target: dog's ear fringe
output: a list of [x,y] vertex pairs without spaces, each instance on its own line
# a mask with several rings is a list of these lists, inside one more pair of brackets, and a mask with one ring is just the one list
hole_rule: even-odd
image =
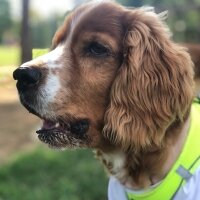
[[131,22],[131,28],[126,35],[124,47],[127,51],[126,57],[117,75],[111,89],[110,98],[110,104],[105,115],[105,126],[103,132],[105,136],[116,144],[121,146],[124,150],[130,149],[137,152],[151,148],[159,148],[163,147],[166,136],[166,132],[171,125],[177,121],[182,122],[190,107],[193,96],[193,71],[191,58],[185,49],[174,43],[170,39],[169,32],[166,27],[161,21],[158,16],[153,15],[150,17],[144,13],[136,13]]
[[[140,9],[144,11],[149,13],[156,14],[155,12],[155,8],[151,6],[142,6]],[[168,10],[167,10],[165,11],[164,11],[160,13],[157,14],[160,19],[160,20],[164,21],[168,18],[169,14],[168,15]],[[131,10],[132,8],[132,10],[136,8],[134,7],[126,7],[126,8]]]
[[98,3],[111,2],[117,2],[114,0],[85,0],[82,2],[87,3]]
[[140,8],[147,12],[151,12],[155,13],[155,8],[151,6],[144,6]]
[[167,19],[169,15],[168,11],[166,11],[168,10],[164,11],[158,14],[159,18],[163,21]]

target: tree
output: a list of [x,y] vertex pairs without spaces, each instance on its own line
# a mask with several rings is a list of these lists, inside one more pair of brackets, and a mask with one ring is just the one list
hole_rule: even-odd
[[6,0],[0,0],[0,44],[2,41],[2,37],[4,32],[11,27],[12,23],[10,12],[10,5],[8,1]]
[[22,18],[21,35],[21,62],[23,63],[29,60],[31,60],[32,56],[32,51],[30,35],[29,20],[29,0],[22,0]]

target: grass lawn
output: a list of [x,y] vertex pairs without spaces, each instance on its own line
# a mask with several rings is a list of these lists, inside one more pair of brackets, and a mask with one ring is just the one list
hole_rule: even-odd
[[3,66],[18,66],[20,62],[20,49],[18,47],[14,46],[15,47],[11,46],[12,47],[8,46],[0,46],[0,67]]
[[[7,87],[11,84],[9,83],[13,84],[13,79],[12,74],[15,69],[20,66],[20,48],[19,48],[15,46],[8,47],[10,46],[0,46],[0,87]],[[33,58],[35,58],[48,52],[48,49],[33,49]]]
[[41,147],[34,151],[34,152],[19,156],[12,161],[0,167],[0,199],[3,200],[106,200],[107,186],[107,179],[103,168],[94,157],[93,153],[87,150],[64,151],[62,152],[52,150],[48,150]]

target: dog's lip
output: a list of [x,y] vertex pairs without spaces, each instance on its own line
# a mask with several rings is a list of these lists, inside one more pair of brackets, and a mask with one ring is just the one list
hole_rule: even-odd
[[52,129],[58,127],[59,127],[60,123],[59,125],[59,122],[54,121],[50,120],[43,120],[42,129]]
[[43,123],[42,124],[41,129],[37,130],[36,133],[39,134],[46,134],[56,132],[63,132],[67,130],[69,130],[69,125],[64,123],[61,121],[57,120],[43,119]]
[[71,134],[71,132],[69,128],[69,124],[64,123],[61,121],[53,121],[49,119],[43,119],[43,122],[41,128],[35,132],[38,134],[38,138],[43,142],[49,145],[49,147],[56,148],[64,147],[66,145],[65,142],[67,139]]
[[38,135],[39,140],[47,144],[51,148],[55,148],[57,149],[69,147],[71,148],[76,147],[86,146],[90,140],[88,136],[84,134],[88,129],[88,124],[87,120],[82,120],[77,122],[72,122],[68,121],[66,124],[66,122],[58,121],[53,121],[48,119],[44,119],[43,122],[41,129],[36,131]]
[[42,120],[42,125],[40,129],[35,132],[38,134],[42,134],[58,132],[62,132],[69,131],[70,121],[69,123],[63,122],[63,121],[58,118],[60,117],[55,118],[55,117],[51,119],[44,116],[43,116],[30,106],[24,102],[22,102],[22,103],[28,111]]

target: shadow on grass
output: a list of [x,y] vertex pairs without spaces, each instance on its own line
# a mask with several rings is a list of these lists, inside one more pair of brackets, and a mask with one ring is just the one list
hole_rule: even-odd
[[107,179],[102,167],[94,157],[94,155],[89,150],[81,150],[58,152],[59,151],[47,150],[41,147],[31,153],[21,155],[15,160],[0,167],[0,200],[106,200],[107,184]]

